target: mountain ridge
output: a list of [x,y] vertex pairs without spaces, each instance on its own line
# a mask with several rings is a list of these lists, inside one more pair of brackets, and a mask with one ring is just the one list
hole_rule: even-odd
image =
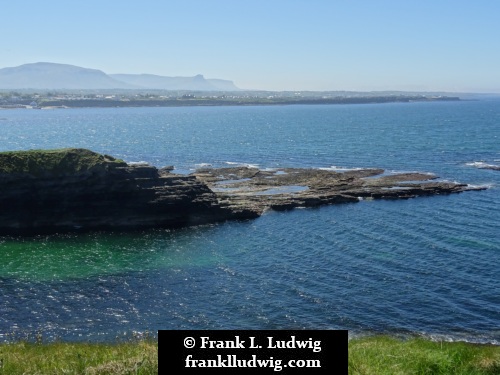
[[185,90],[216,91],[235,91],[239,90],[232,81],[220,79],[206,79],[203,75],[199,74],[192,77],[174,77],[149,74],[109,74],[109,76],[119,81],[127,83],[132,85],[154,89]]
[[100,70],[82,67],[73,65],[48,62],[27,63],[14,67],[0,68],[0,89],[35,89],[42,90],[65,89],[151,89],[174,90],[207,91],[236,91],[240,90],[232,81],[220,79],[207,79],[201,74],[190,77],[172,77],[150,74],[108,74]]

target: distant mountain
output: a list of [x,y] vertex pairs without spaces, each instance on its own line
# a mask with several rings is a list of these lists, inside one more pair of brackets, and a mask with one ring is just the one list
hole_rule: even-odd
[[19,66],[0,69],[0,89],[113,89],[134,88],[130,85],[116,80],[99,70],[89,69],[71,65],[40,62],[38,63],[26,64]]
[[161,76],[149,74],[110,74],[110,77],[125,83],[139,87],[152,89],[175,90],[211,91],[235,91],[239,90],[232,81],[219,79],[205,79],[203,75],[197,75],[193,77],[175,77]]
[[35,89],[39,90],[48,89],[91,89],[153,89],[199,91],[234,91],[239,90],[232,81],[219,79],[205,79],[202,74],[191,77],[171,77],[148,74],[113,74],[109,75],[99,70],[80,67],[71,65],[43,62],[34,63],[0,69],[0,89]]

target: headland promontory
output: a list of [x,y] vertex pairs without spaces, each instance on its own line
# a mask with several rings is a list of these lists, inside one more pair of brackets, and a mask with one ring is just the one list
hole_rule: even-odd
[[172,228],[225,221],[257,218],[268,209],[279,210],[339,203],[353,203],[365,199],[405,199],[421,196],[456,193],[484,189],[454,182],[437,181],[436,176],[423,173],[388,174],[380,169],[363,169],[344,171],[312,169],[282,168],[271,170],[244,167],[200,169],[189,175],[173,173],[173,167],[158,168],[144,163],[129,164],[122,160],[85,149],[72,148],[68,149],[0,152],[0,235],[24,235],[95,230],[127,230],[156,227],[161,228]]

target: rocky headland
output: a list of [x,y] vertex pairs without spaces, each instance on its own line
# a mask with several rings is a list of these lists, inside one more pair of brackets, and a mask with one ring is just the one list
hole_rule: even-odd
[[63,149],[0,152],[0,234],[18,235],[95,230],[126,230],[155,227],[170,228],[232,220],[256,218],[268,209],[283,210],[298,207],[315,207],[328,204],[355,202],[364,199],[404,199],[427,195],[445,194],[484,189],[456,183],[436,181],[436,176],[421,173],[387,174],[381,169],[365,169],[339,172],[331,170],[286,168],[271,170],[262,170],[246,167],[201,169],[190,175],[172,174],[173,167],[157,168],[147,164],[129,164],[120,159],[83,149]]
[[128,164],[121,160],[84,149],[61,149],[63,150],[6,152],[0,154],[0,234],[29,234],[62,232],[80,230],[134,229],[150,227],[177,227],[209,223],[231,219],[255,217],[253,211],[229,209],[220,204],[215,193],[194,176],[184,176],[170,173],[171,168],[158,169],[146,164]]

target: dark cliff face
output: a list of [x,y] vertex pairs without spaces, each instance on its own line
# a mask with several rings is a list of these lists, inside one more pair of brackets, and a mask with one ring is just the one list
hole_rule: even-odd
[[176,227],[201,224],[254,215],[250,212],[236,212],[220,206],[215,194],[203,183],[192,176],[175,175],[148,165],[128,165],[122,161],[86,150],[75,149],[49,151],[52,155],[47,155],[44,151],[13,153],[0,153],[0,234],[31,234],[89,230],[124,229],[135,229],[149,227]]

